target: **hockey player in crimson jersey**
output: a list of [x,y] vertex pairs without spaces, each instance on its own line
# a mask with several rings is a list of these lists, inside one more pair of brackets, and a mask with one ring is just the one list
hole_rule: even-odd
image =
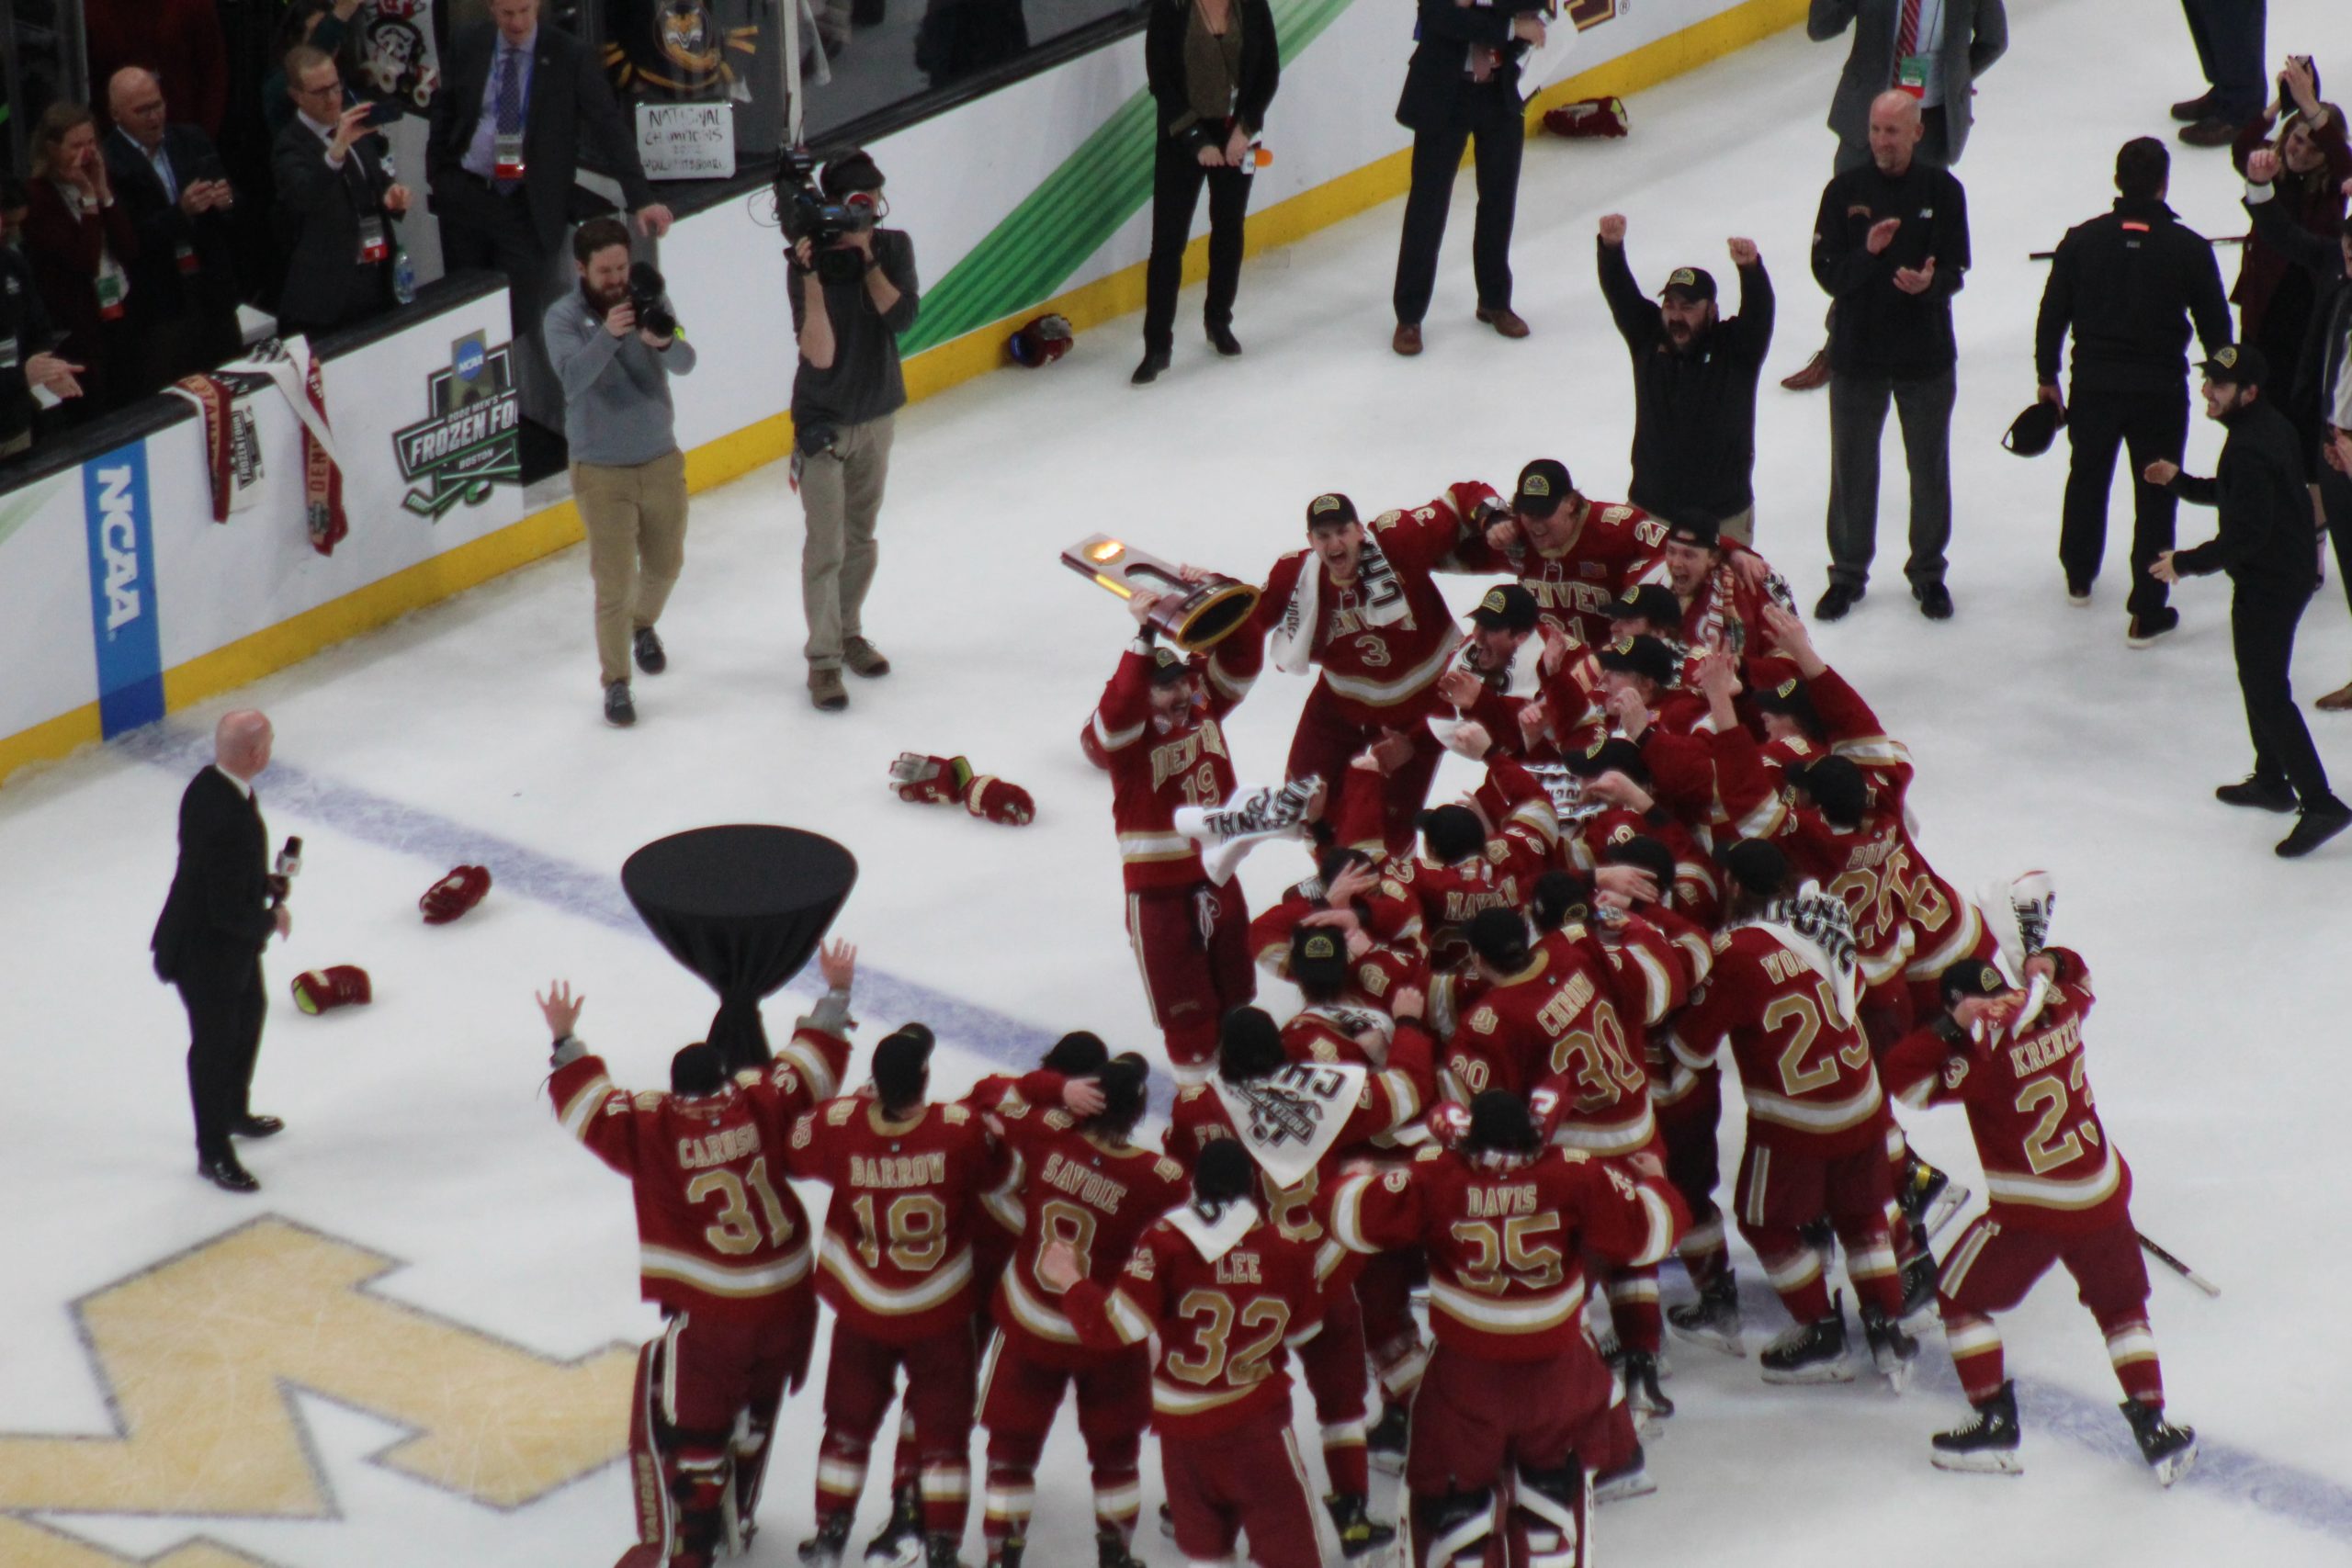
[[1137,1466],[1141,1436],[1150,1416],[1148,1354],[1139,1349],[1105,1352],[1087,1348],[1061,1309],[1057,1292],[1040,1281],[1037,1262],[1049,1243],[1067,1242],[1093,1276],[1110,1280],[1142,1230],[1186,1195],[1183,1168],[1127,1140],[1146,1107],[1148,1070],[1137,1058],[1109,1063],[1102,1076],[1104,1105],[1099,1113],[1082,1120],[1061,1109],[1033,1108],[1017,1094],[1004,1098],[989,1120],[1023,1164],[1023,1233],[991,1303],[999,1336],[990,1351],[980,1396],[980,1420],[989,1431],[985,1531],[992,1568],[1020,1568],[1026,1547],[1037,1461],[1066,1388],[1074,1385],[1078,1419],[1092,1469],[1098,1559],[1102,1568],[1136,1568],[1128,1549],[1140,1503]]
[[1146,616],[1157,598],[1139,592],[1128,603],[1140,628],[1102,693],[1091,727],[1114,778],[1113,807],[1126,892],[1126,923],[1155,1023],[1161,1031],[1171,1068],[1180,1082],[1200,1081],[1215,1052],[1218,1019],[1255,997],[1255,980],[1247,943],[1249,915],[1238,882],[1213,885],[1203,865],[1198,846],[1173,827],[1178,807],[1222,805],[1235,791],[1236,777],[1219,716],[1231,706],[1213,694],[1205,704],[1197,703],[1191,667],[1174,651],[1155,647]]
[[1896,1045],[1882,1066],[1890,1090],[1912,1105],[1964,1105],[1989,1188],[1990,1208],[1965,1230],[1948,1254],[1938,1301],[1948,1341],[1975,1420],[1932,1438],[1932,1462],[1947,1469],[2018,1472],[2019,1430],[2013,1386],[2005,1375],[2003,1345],[1991,1315],[2016,1307],[2053,1262],[2064,1262],[2102,1332],[2125,1400],[2121,1406],[2144,1457],[2166,1487],[2188,1471],[2198,1455],[2194,1429],[2166,1423],[2162,1377],[2147,1317],[2148,1278],[2129,1211],[2132,1173],[2101,1123],[2086,1077],[2082,1029],[2094,998],[2082,958],[2067,949],[2047,948],[2023,962],[2029,990],[2015,990],[1992,964],[1969,959],[1955,966],[1939,983],[1949,1009]]
[[1585,781],[1585,792],[1591,807],[1562,842],[1570,868],[1589,873],[1620,862],[1611,852],[1640,838],[1653,840],[1666,852],[1662,866],[1641,863],[1658,881],[1659,902],[1670,892],[1673,910],[1705,930],[1717,924],[1723,902],[1719,869],[1686,824],[1658,802],[1642,750],[1621,737],[1611,737],[1569,758],[1567,767]]
[[1313,1495],[1291,1428],[1287,1352],[1316,1337],[1324,1316],[1312,1246],[1284,1237],[1250,1197],[1254,1173],[1248,1156],[1228,1141],[1204,1150],[1193,1173],[1191,1200],[1149,1225],[1112,1282],[1092,1279],[1067,1241],[1049,1245],[1036,1270],[1042,1287],[1060,1292],[1063,1310],[1085,1345],[1109,1354],[1143,1347],[1156,1337],[1159,1349],[1150,1390],[1170,1517],[1178,1548],[1194,1564],[1230,1562],[1242,1532],[1256,1568],[1321,1568],[1326,1560],[1314,1517]]
[[1593,1448],[1610,1403],[1611,1381],[1583,1328],[1584,1256],[1653,1265],[1670,1248],[1682,1222],[1670,1191],[1577,1150],[1546,1149],[1522,1100],[1493,1089],[1473,1101],[1462,1150],[1424,1149],[1408,1167],[1345,1176],[1331,1197],[1331,1233],[1353,1253],[1419,1246],[1429,1252],[1433,1351],[1416,1398],[1408,1469],[1414,1562],[1435,1568],[1476,1568],[1497,1533],[1509,1541],[1509,1562],[1585,1565],[1589,1494],[1579,1450]]
[[980,1119],[961,1104],[926,1102],[930,1031],[910,1028],[883,1040],[875,1049],[872,1094],[838,1097],[798,1119],[792,1131],[792,1173],[832,1185],[817,1290],[835,1314],[825,1391],[825,1431],[816,1472],[816,1535],[801,1548],[802,1561],[815,1568],[835,1568],[845,1548],[876,1432],[895,1394],[896,1373],[903,1367],[922,1463],[920,1487],[930,1568],[954,1568],[969,1506],[968,1449],[974,1416],[973,1237],[987,1220],[979,1197],[1001,1180],[1006,1162]]
[[771,1066],[728,1079],[714,1047],[690,1044],[673,1056],[670,1094],[620,1089],[573,1032],[584,1000],[559,980],[537,1000],[555,1042],[549,1090],[562,1126],[633,1184],[640,1247],[642,1296],[663,1311],[665,1330],[640,1353],[629,1439],[639,1535],[621,1568],[706,1568],[724,1544],[739,1549],[748,1539],[782,1395],[804,1378],[816,1321],[810,1226],[787,1179],[786,1149],[796,1116],[834,1090],[845,1067],[855,949],[834,942],[819,958],[829,990]]
[[[1776,1382],[1849,1381],[1844,1319],[1823,1278],[1825,1262],[1803,1231],[1826,1213],[1842,1242],[1874,1363],[1897,1390],[1905,1382],[1917,1346],[1900,1327],[1903,1300],[1886,1213],[1894,1197],[1886,1156],[1884,1096],[1854,1013],[1860,983],[1843,903],[1809,883],[1801,886],[1780,850],[1752,840],[1733,846],[1724,859],[1735,884],[1731,925],[1716,937],[1714,969],[1675,1023],[1675,1048],[1691,1066],[1703,1066],[1727,1041],[1738,1066],[1748,1112],[1734,1213],[1796,1324],[1761,1354],[1765,1379]],[[1696,1313],[1670,1313],[1677,1329],[1737,1352],[1738,1310],[1728,1268],[1712,1259],[1703,1271],[1716,1282]]]
[[1408,939],[1393,944],[1375,942],[1369,934],[1363,900],[1379,884],[1378,869],[1362,852],[1337,847],[1324,851],[1321,862],[1331,873],[1292,886],[1281,903],[1254,918],[1250,927],[1250,943],[1260,967],[1283,979],[1297,980],[1292,955],[1301,931],[1328,929],[1341,939],[1345,962],[1336,988],[1326,999],[1336,1006],[1386,1013],[1395,991],[1407,983],[1417,983],[1425,971],[1425,957],[1417,940]]
[[1522,468],[1510,507],[1484,517],[1470,515],[1447,568],[1473,574],[1507,573],[1516,577],[1533,595],[1544,617],[1594,648],[1606,644],[1611,635],[1606,614],[1609,603],[1635,582],[1664,581],[1665,525],[1634,506],[1594,502],[1577,491],[1564,464],[1540,457]]
[[[1169,1154],[1189,1167],[1219,1142],[1238,1141],[1258,1164],[1267,1218],[1283,1236],[1312,1246],[1326,1239],[1318,1204],[1345,1159],[1381,1153],[1380,1145],[1419,1118],[1432,1098],[1432,1048],[1421,1017],[1426,998],[1409,987],[1395,998],[1393,1031],[1384,1066],[1294,1061],[1272,1018],[1258,1008],[1238,1009],[1224,1021],[1217,1077],[1179,1093],[1165,1138]],[[1326,1277],[1327,1318],[1324,1335],[1302,1359],[1322,1433],[1326,1469],[1335,1494],[1327,1501],[1348,1556],[1363,1555],[1393,1536],[1368,1518],[1369,1467],[1364,1425],[1366,1363],[1374,1349],[1385,1386],[1400,1397],[1419,1371],[1411,1342],[1368,1348],[1351,1266]]]
[[1308,547],[1276,560],[1251,621],[1227,639],[1238,649],[1227,662],[1245,671],[1249,649],[1261,649],[1278,669],[1303,676],[1311,663],[1321,670],[1302,710],[1286,765],[1288,778],[1317,777],[1335,786],[1351,760],[1369,750],[1379,757],[1385,781],[1382,839],[1392,852],[1409,844],[1412,822],[1425,800],[1442,750],[1423,722],[1439,704],[1433,687],[1461,642],[1458,628],[1430,573],[1453,543],[1464,511],[1492,494],[1482,486],[1460,487],[1414,511],[1387,513],[1364,526],[1349,497],[1334,493],[1317,496],[1306,510]]
[[1767,649],[1761,616],[1768,604],[1794,613],[1794,603],[1786,581],[1752,547],[1721,538],[1719,525],[1709,518],[1668,525],[1663,554],[1667,582],[1679,607],[1678,639],[1691,649],[1724,651],[1741,660],[1743,670]]
[[[1419,941],[1425,946],[1432,971],[1454,969],[1465,959],[1460,930],[1481,908],[1522,907],[1536,876],[1554,863],[1557,852],[1558,818],[1544,788],[1515,760],[1494,749],[1484,726],[1465,722],[1453,732],[1452,747],[1486,763],[1488,777],[1467,803],[1442,806],[1421,815],[1422,852],[1394,856],[1384,864],[1379,886],[1367,899],[1372,935],[1382,942]],[[1351,771],[1342,798],[1338,830],[1344,837],[1359,820],[1361,795],[1357,773]]]

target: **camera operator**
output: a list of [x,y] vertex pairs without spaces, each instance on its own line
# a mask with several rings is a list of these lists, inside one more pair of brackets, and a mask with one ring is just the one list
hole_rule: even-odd
[[869,679],[888,673],[888,660],[862,634],[862,607],[877,563],[875,531],[885,487],[895,412],[907,401],[896,340],[917,318],[918,285],[911,241],[904,232],[875,226],[888,209],[880,196],[884,178],[868,154],[854,150],[825,164],[819,190],[807,186],[807,154],[788,154],[778,198],[790,248],[790,298],[799,353],[790,409],[795,431],[794,478],[802,498],[807,525],[802,565],[809,699],[820,711],[842,711],[849,705],[841,668]]
[[675,440],[669,376],[690,373],[697,361],[663,295],[660,276],[649,266],[631,267],[628,231],[620,220],[603,216],[582,224],[572,241],[580,287],[546,311],[543,334],[565,398],[565,427],[575,501],[583,521],[594,592],[595,630],[606,722],[620,728],[635,722],[628,660],[650,675],[662,672],[667,657],[654,626],[682,567],[688,509],[684,458]]

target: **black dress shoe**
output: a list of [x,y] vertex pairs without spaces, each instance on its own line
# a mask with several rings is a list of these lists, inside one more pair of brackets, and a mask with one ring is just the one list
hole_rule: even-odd
[[1940,581],[1915,586],[1914,594],[1923,616],[1931,620],[1949,620],[1954,613],[1953,602],[1946,585]]
[[606,722],[613,727],[623,728],[633,725],[637,717],[628,681],[615,681],[605,687],[603,711]]
[[2332,796],[2318,805],[2308,807],[2302,811],[2290,834],[2275,847],[2275,853],[2281,858],[2299,858],[2308,854],[2352,826],[2352,807]]
[[1865,594],[1861,586],[1833,581],[1817,602],[1814,613],[1816,621],[1827,622],[1841,619]]
[[278,1117],[268,1115],[248,1115],[231,1128],[232,1135],[252,1138],[266,1138],[276,1134],[284,1130],[285,1122]]
[[2285,814],[2297,810],[2298,802],[2292,787],[2282,781],[2266,779],[2258,775],[2251,775],[2239,783],[2219,786],[2214,791],[2215,799],[2224,804]]
[[1232,357],[1240,355],[1244,350],[1228,325],[1221,326],[1211,326],[1206,329],[1206,335],[1217,354],[1222,356]]
[[1166,352],[1148,352],[1131,376],[1131,384],[1138,386],[1148,385],[1170,367],[1170,355]]
[[200,1177],[224,1190],[238,1193],[252,1193],[259,1190],[260,1184],[231,1154],[217,1158],[200,1159],[198,1169]]
[[632,639],[634,660],[639,669],[649,674],[659,674],[666,671],[666,651],[654,627],[642,626],[634,630]]

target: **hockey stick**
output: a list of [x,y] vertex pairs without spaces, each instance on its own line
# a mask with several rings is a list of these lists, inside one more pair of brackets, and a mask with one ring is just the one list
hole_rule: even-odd
[[2218,1298],[2221,1293],[2220,1288],[2143,1234],[2135,1231],[2135,1236],[2143,1249],[2210,1297]]

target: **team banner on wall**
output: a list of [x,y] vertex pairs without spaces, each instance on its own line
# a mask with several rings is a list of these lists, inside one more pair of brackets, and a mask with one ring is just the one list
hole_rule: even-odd
[[486,332],[474,332],[453,342],[448,367],[429,373],[424,391],[427,418],[395,431],[391,440],[401,476],[411,487],[401,501],[405,511],[437,522],[457,506],[479,506],[488,500],[495,484],[521,485],[519,453],[520,405],[509,344],[490,346]]
[[98,678],[101,734],[107,738],[163,717],[164,707],[155,588],[153,514],[146,444],[142,438],[85,465],[83,471],[93,637]]

